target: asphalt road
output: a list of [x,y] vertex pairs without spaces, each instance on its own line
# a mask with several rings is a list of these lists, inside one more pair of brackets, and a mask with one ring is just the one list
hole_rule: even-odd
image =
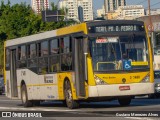
[[[137,119],[150,120],[156,120],[160,119],[160,99],[149,99],[145,97],[141,97],[133,99],[131,105],[126,107],[123,107],[119,105],[118,101],[100,102],[81,103],[80,108],[78,109],[71,110],[63,106],[62,102],[48,101],[41,103],[41,105],[27,108],[24,108],[21,103],[21,100],[12,100],[5,97],[5,95],[1,95],[0,98],[0,111],[1,111],[0,115],[0,119],[2,119],[2,111],[4,117],[6,113],[7,112],[11,113],[12,118],[9,119],[21,119],[24,117],[23,119],[27,119],[30,117],[30,119],[38,119],[36,120],[42,119],[61,120],[61,119],[66,120],[72,120],[70,119],[79,120],[83,120],[81,119],[88,120],[92,120],[90,119],[99,120],[104,120],[108,119],[117,120],[128,120],[133,119],[133,120]],[[3,119],[7,119],[8,120],[9,118],[10,117],[5,118],[3,117]],[[37,116],[37,118],[31,118],[34,117]]]

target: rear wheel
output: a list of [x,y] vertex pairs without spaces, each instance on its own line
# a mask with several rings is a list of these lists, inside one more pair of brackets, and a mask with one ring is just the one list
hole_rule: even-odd
[[118,101],[121,106],[126,106],[130,105],[131,101],[131,97],[123,97],[121,98],[122,97],[118,98]]
[[27,88],[26,90],[26,85],[22,85],[21,92],[21,97],[22,103],[24,107],[29,107],[33,106],[33,102],[29,100],[28,101]]
[[64,86],[64,90],[66,102],[67,107],[71,109],[74,109],[79,107],[79,105],[78,101],[73,100],[72,92],[71,88],[71,84],[70,84],[69,80],[66,80]]

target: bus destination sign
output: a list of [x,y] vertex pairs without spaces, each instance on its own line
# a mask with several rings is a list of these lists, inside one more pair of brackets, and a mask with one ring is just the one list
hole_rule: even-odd
[[112,32],[117,31],[137,31],[137,26],[135,25],[126,25],[124,26],[104,26],[96,27],[96,32],[111,32],[114,31]]
[[144,31],[144,30],[143,26],[135,25],[109,25],[107,26],[99,26],[91,27],[91,29],[89,29],[89,32],[91,33],[95,33],[110,32],[125,32],[140,31]]
[[103,38],[98,38],[96,39],[96,43],[106,43],[111,42],[109,43],[114,43],[118,42],[118,39],[120,38],[116,37],[107,37]]

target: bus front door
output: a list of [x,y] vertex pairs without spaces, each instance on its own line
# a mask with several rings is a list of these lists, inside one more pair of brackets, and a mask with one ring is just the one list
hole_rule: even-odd
[[75,70],[75,76],[76,90],[77,96],[81,97],[85,97],[86,96],[85,83],[85,61],[84,46],[84,40],[81,36],[80,38],[75,38],[74,40],[75,44],[74,42],[75,46],[74,44],[75,49],[74,47],[75,51],[74,56],[76,57],[74,57],[75,59],[75,66],[74,64]]
[[14,50],[11,50],[11,67],[10,71],[11,75],[10,73],[10,78],[11,92],[11,97],[18,97],[18,93],[17,82],[16,67],[16,49],[12,49]]

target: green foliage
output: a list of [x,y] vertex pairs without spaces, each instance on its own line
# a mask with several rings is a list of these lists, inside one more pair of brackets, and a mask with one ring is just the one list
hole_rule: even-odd
[[[34,13],[34,12],[29,5],[26,5],[26,3],[17,4],[11,5],[10,1],[8,0],[8,4],[4,4],[4,1],[1,1],[0,6],[0,65],[3,65],[3,43],[5,40],[12,39],[16,38],[30,35],[45,31],[52,30],[63,27],[67,25],[69,25],[62,21],[56,22],[52,22],[46,23],[48,22],[43,22],[42,19],[41,15],[37,14]],[[51,3],[52,9],[53,10],[57,10],[57,6],[53,3]],[[64,14],[64,10],[61,10],[61,13]],[[73,22],[69,23],[70,24],[75,23]]]

